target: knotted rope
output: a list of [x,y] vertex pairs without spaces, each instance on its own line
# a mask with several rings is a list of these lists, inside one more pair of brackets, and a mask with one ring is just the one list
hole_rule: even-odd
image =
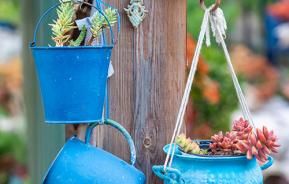
[[211,45],[210,32],[212,32],[215,38],[216,42],[222,46],[225,56],[226,60],[232,79],[236,92],[242,111],[244,118],[248,120],[252,125],[255,129],[255,126],[253,122],[252,117],[247,104],[243,93],[239,83],[231,61],[230,55],[225,42],[226,35],[227,25],[223,12],[219,7],[214,11],[212,11],[213,6],[205,10],[205,11],[197,44],[191,67],[187,81],[183,97],[181,103],[176,122],[175,128],[173,133],[164,165],[164,170],[166,171],[167,166],[171,167],[173,160],[175,152],[175,144],[174,144],[176,136],[180,134],[180,131],[182,126],[186,108],[189,98],[190,93],[195,75],[197,68],[201,50],[205,38],[206,40],[206,45],[209,46]]

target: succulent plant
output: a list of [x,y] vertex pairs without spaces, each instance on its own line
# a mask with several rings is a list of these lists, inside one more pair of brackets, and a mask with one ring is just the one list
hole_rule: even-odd
[[186,138],[186,135],[184,134],[180,134],[180,135],[176,137],[176,141],[175,141],[179,146],[182,150],[183,151],[186,153],[199,154],[205,154],[207,153],[206,150],[204,150],[200,149],[199,145],[194,141],[193,142],[190,138]]
[[212,154],[217,155],[233,155],[239,153],[239,151],[236,144],[238,143],[238,140],[236,134],[232,132],[227,132],[224,134],[221,132],[219,132],[219,133],[212,136],[211,138],[212,144],[211,142],[210,147]]
[[72,2],[68,2],[64,1],[64,2],[60,4],[59,8],[57,10],[57,19],[55,20],[53,20],[53,24],[49,24],[52,28],[52,38],[56,44],[56,46],[63,46],[69,41],[70,37],[69,32],[73,30],[72,29],[76,28],[74,25],[74,18],[75,14],[74,5]]
[[233,126],[232,131],[234,131],[236,135],[238,140],[247,140],[249,136],[253,129],[253,128],[249,123],[248,121],[243,119],[244,118],[240,118],[240,119],[233,122]]
[[252,127],[247,120],[241,118],[234,122],[232,131],[225,134],[225,135],[221,132],[211,137],[211,142],[210,147],[212,154],[223,155],[232,155],[241,153],[246,154],[248,159],[252,159],[254,155],[260,162],[264,162],[267,160],[267,156],[273,152],[277,154],[277,149],[280,145],[276,144],[277,139],[273,131],[269,131],[265,126],[262,130],[258,128],[256,129],[256,133],[254,132]]
[[[89,42],[89,45],[91,45],[94,39],[98,38],[99,37],[102,30],[109,27],[109,25],[112,26],[116,23],[117,23],[118,16],[117,11],[116,9],[108,8],[104,10],[104,15],[105,15],[107,19],[101,14],[99,12],[95,13],[94,17],[92,18],[91,25],[92,23],[90,30],[92,34],[92,36]],[[109,22],[109,24],[107,23]]]
[[233,127],[232,131],[224,133],[220,132],[216,134],[211,137],[211,142],[209,146],[209,150],[200,149],[199,145],[194,141],[193,142],[190,138],[186,138],[185,134],[178,135],[176,139],[176,144],[178,144],[182,151],[188,153],[197,154],[220,155],[235,155],[246,154],[247,158],[251,160],[254,156],[259,162],[265,162],[269,154],[273,153],[277,153],[277,149],[280,145],[277,144],[277,138],[273,131],[269,131],[265,126],[261,129],[257,128],[255,133],[252,127],[247,120],[241,119],[234,121]]
[[262,129],[257,128],[255,133],[252,131],[249,136],[247,140],[239,140],[237,146],[240,151],[244,153],[246,153],[248,159],[252,159],[253,155],[254,156],[261,162],[265,162],[267,160],[267,156],[273,152],[273,153],[277,153],[277,149],[280,145],[279,146],[276,142],[277,140],[276,136],[273,131],[268,132],[270,131],[265,127]]
[[80,45],[85,38],[87,31],[86,27],[84,26],[83,26],[79,35],[77,39],[74,41],[73,40],[71,41],[70,42],[69,46],[80,46]]

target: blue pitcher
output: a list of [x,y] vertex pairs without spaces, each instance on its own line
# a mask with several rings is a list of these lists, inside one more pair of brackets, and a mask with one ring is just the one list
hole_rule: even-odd
[[[153,166],[153,172],[159,177],[164,180],[164,184],[262,184],[263,182],[262,170],[269,168],[273,163],[273,158],[269,156],[268,162],[260,167],[255,158],[248,160],[245,155],[237,156],[215,156],[195,155],[183,153],[176,145],[175,148],[175,155],[173,160],[172,167],[167,168],[165,172],[163,166]],[[201,141],[201,146],[208,146],[208,141]],[[167,153],[170,145],[166,145],[163,150]]]
[[[112,49],[115,43],[113,31],[109,23],[110,33],[111,42],[102,44],[98,46],[88,46],[68,47],[70,46],[59,47],[37,46],[36,38],[39,27],[45,17],[53,10],[58,7],[61,3],[58,3],[47,10],[42,16],[38,22],[35,29],[33,42],[30,45],[34,57],[42,100],[44,106],[45,122],[50,123],[61,123],[65,124],[80,123],[90,123],[100,121],[102,117],[108,71]],[[107,21],[107,19],[100,9],[88,3],[75,0],[74,3],[82,3],[95,8]],[[67,3],[71,1],[66,1],[62,3]]]
[[[145,184],[145,177],[143,173],[135,168],[134,165],[136,158],[136,150],[132,139],[128,132],[118,123],[109,119],[102,124],[94,124],[89,126],[86,135],[86,141],[84,142],[73,136],[64,146],[58,154],[56,158],[51,165],[43,180],[43,184]],[[129,164],[112,154],[89,144],[92,130],[96,125],[108,125],[113,127],[120,131],[124,137],[125,137],[129,144],[131,155],[130,162],[132,163]]]

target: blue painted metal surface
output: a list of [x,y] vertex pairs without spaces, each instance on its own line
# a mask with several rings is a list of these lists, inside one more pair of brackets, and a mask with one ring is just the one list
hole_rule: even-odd
[[100,121],[102,117],[102,115],[108,71],[112,47],[88,47],[84,48],[80,47],[34,47],[32,49],[37,71],[37,75],[40,86],[45,115],[45,121],[48,123],[86,123]]
[[[260,167],[257,162],[255,158],[250,160],[247,159],[246,156],[208,156],[194,155],[182,153],[176,146],[176,154],[174,158],[173,163],[171,168],[167,168],[166,173],[163,166],[153,166],[153,172],[159,177],[164,180],[164,184],[262,184],[263,182],[262,170],[265,170],[273,164],[273,158],[270,156],[268,162],[264,165]],[[169,145],[164,146],[164,151],[167,153]]]
[[[135,157],[135,148],[131,137],[127,131],[119,124],[112,120],[107,120],[102,124],[97,124],[91,125],[87,132],[86,142],[84,142],[75,137],[73,137],[67,142],[51,165],[43,180],[43,184],[113,184],[145,184],[145,175],[134,167]],[[112,126],[121,132],[125,137],[129,144],[132,153],[131,160],[131,164],[129,164],[117,157],[99,148],[89,145],[90,132],[96,125],[107,125]]]
[[[38,21],[35,29],[33,41],[30,46],[32,50],[35,62],[45,115],[45,122],[50,123],[62,124],[83,123],[89,123],[101,121],[102,116],[106,85],[108,70],[112,49],[115,43],[113,31],[109,23],[111,43],[97,46],[63,47],[50,47],[36,46],[37,40],[36,40],[39,27],[43,19],[53,10],[60,5],[60,2],[47,10]],[[73,3],[83,3],[93,7],[108,20],[101,10],[94,6],[88,3],[77,0]]]

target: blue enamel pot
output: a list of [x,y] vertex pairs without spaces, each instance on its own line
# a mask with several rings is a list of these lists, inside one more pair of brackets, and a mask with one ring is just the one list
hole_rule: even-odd
[[[175,155],[173,161],[172,166],[168,168],[164,171],[164,166],[153,166],[153,172],[159,177],[164,180],[164,184],[262,184],[263,182],[262,170],[265,170],[273,164],[273,158],[269,156],[268,162],[261,166],[260,167],[258,163],[255,158],[248,160],[245,155],[237,156],[210,156],[194,155],[183,153],[176,145]],[[167,153],[170,145],[166,145],[163,150]],[[208,140],[203,142],[207,144]]]
[[[108,71],[112,49],[115,43],[113,31],[108,21],[110,32],[109,38],[111,38],[110,44],[102,44],[98,46],[90,46],[68,47],[70,46],[59,47],[37,46],[36,42],[37,32],[42,21],[49,13],[60,5],[60,2],[47,10],[40,19],[36,26],[34,34],[34,40],[30,45],[34,58],[41,95],[44,108],[45,122],[50,123],[72,124],[73,123],[90,123],[100,121],[102,117]],[[72,1],[75,3],[83,3],[93,7],[107,19],[100,9],[88,3],[79,1]],[[68,4],[69,1],[63,2]]]
[[[145,177],[143,173],[135,168],[134,165],[136,158],[136,150],[132,139],[128,132],[119,124],[117,122],[108,119],[102,124],[94,124],[89,127],[87,131],[86,141],[84,142],[75,137],[73,137],[66,143],[53,162],[45,175],[42,183],[45,184],[145,184]],[[108,125],[117,129],[125,137],[129,144],[131,155],[130,164],[110,153],[89,144],[90,136],[92,129],[97,125]]]

